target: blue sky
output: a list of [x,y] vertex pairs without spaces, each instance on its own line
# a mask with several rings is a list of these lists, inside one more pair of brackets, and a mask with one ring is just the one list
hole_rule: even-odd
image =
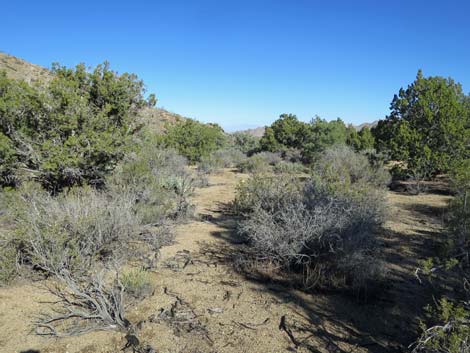
[[399,88],[412,82],[419,67],[428,75],[450,76],[462,83],[465,93],[470,90],[470,1],[416,1],[412,0],[376,1],[251,0],[225,1],[97,1],[83,0],[79,2],[60,1],[3,2],[0,26],[0,50],[47,67],[54,61],[68,66],[83,62],[93,66],[107,59],[116,71],[137,73],[145,82],[149,92],[155,92],[159,100],[158,105],[172,111],[204,121],[218,122],[227,130],[268,125],[282,113],[295,113],[301,119],[307,121],[316,114],[329,120],[340,116],[345,122],[357,124],[383,118],[388,112],[390,101]]

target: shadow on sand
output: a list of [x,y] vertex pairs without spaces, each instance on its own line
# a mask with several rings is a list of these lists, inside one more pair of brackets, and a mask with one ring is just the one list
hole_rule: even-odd
[[[273,275],[250,266],[249,272],[240,265],[240,259],[246,258],[249,249],[245,241],[236,232],[237,217],[230,213],[228,205],[218,204],[220,211],[205,220],[216,224],[224,230],[211,233],[222,241],[216,246],[212,244],[201,244],[201,255],[232,267],[249,281],[256,283],[260,292],[268,293],[283,303],[288,302],[294,303],[298,310],[288,315],[302,317],[307,324],[299,324],[297,319],[290,327],[294,336],[299,337],[297,344],[312,352],[318,352],[326,350],[330,352],[352,352],[361,347],[371,352],[403,352],[416,338],[418,330],[418,319],[423,313],[422,308],[430,301],[429,286],[420,284],[414,273],[419,259],[423,259],[431,255],[430,243],[440,235],[436,232],[420,231],[412,235],[384,229],[381,237],[384,261],[388,270],[387,281],[381,289],[379,293],[365,303],[357,300],[349,293],[318,291],[304,291],[292,277]],[[427,217],[438,217],[442,210],[426,209],[413,209]],[[339,347],[353,347],[347,351]]]

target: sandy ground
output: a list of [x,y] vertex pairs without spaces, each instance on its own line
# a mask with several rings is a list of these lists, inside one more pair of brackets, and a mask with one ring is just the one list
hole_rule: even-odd
[[[441,219],[449,197],[432,193],[412,196],[403,193],[389,192],[391,215],[381,237],[385,250],[384,259],[389,270],[389,283],[376,299],[362,305],[352,298],[336,293],[305,293],[282,283],[257,280],[235,272],[232,261],[241,247],[233,230],[235,220],[223,210],[233,198],[237,183],[248,176],[225,170],[222,174],[211,176],[209,188],[198,189],[193,201],[196,205],[197,219],[176,229],[176,243],[162,249],[159,266],[152,275],[156,292],[127,313],[127,318],[134,323],[143,321],[139,334],[140,342],[154,346],[157,352],[179,353],[242,352],[401,352],[413,339],[417,323],[415,318],[428,298],[425,290],[415,278],[414,272],[419,260],[430,255],[434,242],[440,237],[442,224]],[[31,333],[31,322],[44,308],[48,294],[40,289],[41,283],[26,283],[0,289],[0,352],[51,353],[119,352],[126,342],[123,332],[95,332],[78,337],[55,339],[39,337]],[[191,320],[190,324],[173,325],[163,320],[155,319],[162,310],[169,310],[177,301],[176,310]],[[296,343],[278,328],[283,315]]]

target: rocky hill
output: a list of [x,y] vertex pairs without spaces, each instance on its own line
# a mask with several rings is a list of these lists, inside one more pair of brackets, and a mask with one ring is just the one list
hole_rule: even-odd
[[[29,83],[40,82],[46,82],[52,78],[52,74],[50,70],[41,66],[29,62],[14,56],[0,51],[0,71],[4,70],[9,78],[23,80]],[[162,108],[144,108],[139,114],[139,116],[145,124],[149,126],[152,131],[159,132],[163,131],[166,124],[174,124],[187,118],[178,114],[170,112]]]
[[30,83],[40,81],[46,81],[51,78],[51,72],[47,69],[43,67],[30,63],[24,60],[8,54],[0,52],[0,70],[6,71],[7,76],[11,78],[16,79],[23,80]]

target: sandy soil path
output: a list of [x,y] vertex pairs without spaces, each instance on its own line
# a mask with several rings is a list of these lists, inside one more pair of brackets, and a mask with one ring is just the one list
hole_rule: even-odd
[[[210,187],[197,190],[194,200],[198,219],[177,227],[175,244],[162,249],[160,264],[152,275],[155,285],[155,293],[127,313],[131,322],[142,322],[139,337],[143,343],[152,345],[158,352],[179,353],[232,353],[323,352],[401,352],[414,334],[409,328],[417,323],[413,321],[426,297],[413,275],[418,260],[427,256],[428,244],[442,231],[439,216],[449,198],[441,195],[428,194],[416,197],[398,193],[389,193],[392,216],[384,231],[385,259],[390,270],[390,285],[379,298],[366,305],[340,294],[328,293],[307,294],[278,282],[259,281],[234,271],[233,260],[241,246],[234,232],[235,219],[224,212],[226,206],[233,198],[237,183],[248,176],[225,170],[222,174],[210,176]],[[30,284],[19,284],[8,288],[0,288],[0,352],[42,353],[119,352],[125,343],[124,334],[113,332],[97,332],[78,337],[55,340],[40,337],[30,334],[30,322],[40,311],[47,294]],[[157,319],[161,313],[173,310],[180,319],[178,323]],[[279,330],[279,322],[284,315],[295,342],[283,331]]]

